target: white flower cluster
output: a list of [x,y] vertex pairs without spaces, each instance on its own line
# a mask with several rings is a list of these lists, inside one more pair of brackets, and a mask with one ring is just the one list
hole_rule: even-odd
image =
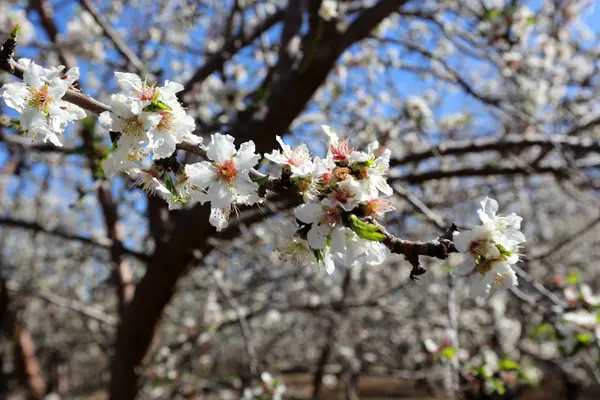
[[321,126],[330,139],[326,159],[311,159],[307,148],[303,143],[294,150],[280,141],[283,151],[275,151],[264,156],[270,160],[282,166],[284,175],[288,176],[302,196],[305,203],[295,209],[294,214],[298,223],[284,228],[287,239],[278,250],[283,260],[295,264],[317,263],[325,266],[327,272],[332,273],[334,269],[334,256],[349,265],[361,260],[368,264],[374,265],[383,262],[386,249],[380,242],[386,237],[374,226],[363,222],[359,217],[371,217],[380,216],[393,209],[389,200],[382,197],[392,195],[392,190],[384,177],[389,168],[390,151],[381,149],[376,141],[369,145],[366,152],[357,151],[350,146],[347,138],[340,138],[327,126]]
[[454,238],[454,243],[457,250],[467,254],[464,260],[452,273],[459,275],[464,275],[474,270],[470,295],[474,297],[486,297],[492,289],[507,289],[518,285],[515,271],[510,267],[519,261],[518,249],[521,243],[525,242],[525,237],[520,231],[522,218],[513,213],[505,217],[497,215],[498,205],[496,200],[486,197],[481,203],[481,208],[478,212],[482,224],[469,230],[458,233]]
[[135,74],[115,72],[117,81],[123,92],[111,95],[111,111],[107,111],[100,114],[99,122],[105,129],[120,133],[115,149],[103,164],[104,171],[109,176],[118,171],[128,171],[134,168],[151,153],[154,160],[170,157],[175,151],[177,144],[186,141],[194,143],[201,143],[201,139],[191,133],[195,127],[194,118],[188,116],[176,97],[176,93],[183,90],[183,85],[174,82],[166,81],[164,86],[160,87],[148,84]]
[[42,67],[27,59],[21,59],[17,62],[24,68],[23,82],[7,83],[0,88],[0,95],[5,101],[8,106],[19,112],[19,120],[20,130],[35,141],[40,137],[45,142],[49,141],[57,146],[62,146],[61,137],[69,122],[85,118],[86,114],[84,110],[77,106],[62,100],[62,98],[72,84],[79,79],[79,68],[71,68],[63,75],[64,66],[48,69]]

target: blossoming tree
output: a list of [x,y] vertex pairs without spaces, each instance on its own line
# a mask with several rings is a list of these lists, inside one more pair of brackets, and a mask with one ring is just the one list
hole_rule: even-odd
[[[6,107],[2,117],[6,175],[15,175],[17,184],[4,183],[2,301],[0,307],[23,368],[16,372],[30,397],[41,398],[50,390],[68,396],[57,358],[79,369],[79,388],[92,381],[115,399],[159,397],[232,389],[245,398],[280,398],[287,388],[276,375],[295,369],[312,373],[312,398],[345,379],[348,396],[358,396],[359,376],[404,374],[433,383],[441,380],[447,396],[522,390],[553,362],[570,385],[584,373],[600,381],[596,295],[578,274],[594,279],[595,238],[585,238],[600,222],[596,196],[598,173],[596,41],[584,18],[590,8],[585,1],[545,2],[536,5],[518,1],[248,1],[138,4],[80,0],[78,10],[47,0],[36,0],[25,11],[18,4],[5,6],[0,68],[6,73],[0,93]],[[84,353],[49,357],[70,344],[86,346]],[[44,323],[40,304],[61,307]],[[54,342],[43,331],[68,325]],[[234,371],[235,377],[222,384],[217,375]],[[84,322],[74,323],[68,313],[81,315]],[[578,258],[564,253],[576,244]],[[94,353],[96,368],[84,371]]]

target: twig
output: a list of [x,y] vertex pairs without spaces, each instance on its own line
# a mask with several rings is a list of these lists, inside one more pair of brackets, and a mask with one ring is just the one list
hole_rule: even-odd
[[398,184],[393,186],[393,189],[399,194],[412,204],[415,209],[421,213],[439,229],[443,231],[447,229],[447,225],[441,216],[433,211],[416,196],[407,189]]
[[435,145],[413,150],[404,156],[391,161],[390,166],[395,166],[418,162],[434,157],[454,155],[457,156],[473,153],[480,153],[486,151],[496,151],[501,152],[517,150],[521,150],[526,147],[538,146],[545,150],[550,150],[559,146],[573,151],[596,152],[600,152],[600,142],[596,141],[591,138],[584,138],[574,137],[566,135],[562,136],[556,136],[534,135],[529,136],[515,135],[508,135],[500,138],[480,138],[472,140],[454,141],[450,141]]
[[410,278],[416,280],[416,276],[424,274],[426,270],[420,263],[419,256],[423,255],[444,260],[447,259],[450,253],[458,252],[454,246],[452,239],[454,232],[458,230],[456,225],[452,224],[445,233],[436,239],[427,242],[419,241],[410,241],[401,239],[391,234],[380,224],[372,219],[368,221],[377,226],[387,238],[382,242],[391,252],[404,255],[406,259],[410,262],[413,267]]
[[[4,218],[0,218],[0,226],[7,226],[21,228],[59,237],[69,240],[77,241],[86,244],[109,249],[112,247],[112,241],[108,239],[100,241],[91,238],[83,237],[60,230],[49,230],[38,223],[12,219],[5,216]],[[135,257],[143,261],[147,261],[150,257],[146,254],[142,253],[127,248],[123,248],[124,253]]]
[[253,342],[251,330],[246,318],[240,310],[240,306],[231,292],[225,284],[214,266],[207,266],[211,270],[211,274],[217,286],[221,292],[227,299],[227,301],[234,311],[236,315],[236,318],[240,326],[245,349],[249,358],[251,375],[254,377],[258,376],[258,361],[255,348]]
[[552,247],[526,258],[529,261],[542,260],[549,257],[563,248],[572,243],[576,241],[583,235],[592,230],[596,225],[600,223],[600,215],[587,224],[582,228],[578,231],[568,236],[562,241],[556,244]]
[[515,264],[511,266],[518,276],[527,282],[531,284],[533,288],[556,305],[562,308],[567,308],[568,304],[562,300],[548,289],[541,283],[536,280],[530,275],[523,270]]
[[106,35],[114,45],[117,50],[140,74],[148,72],[146,66],[128,46],[113,28],[106,21],[90,0],[80,0],[80,2],[83,6],[92,16],[96,22],[102,29]]
[[72,299],[67,299],[49,292],[43,291],[36,292],[32,290],[26,290],[21,288],[14,282],[6,282],[7,289],[14,292],[30,296],[34,296],[53,304],[70,309],[89,318],[93,319],[113,327],[116,326],[116,321],[114,317],[106,314],[92,307],[87,306],[79,302]]
[[460,347],[458,336],[458,314],[456,296],[455,278],[452,274],[448,274],[447,279],[449,286],[447,300],[447,305],[448,317],[452,346],[457,350],[457,354],[454,355],[449,362],[446,386],[449,396],[454,396],[458,394],[460,390],[460,363],[458,357],[458,351]]

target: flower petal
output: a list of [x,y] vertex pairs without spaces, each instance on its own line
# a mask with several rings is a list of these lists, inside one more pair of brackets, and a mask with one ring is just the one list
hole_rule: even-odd
[[207,154],[208,158],[214,161],[219,162],[223,162],[230,159],[234,155],[236,151],[234,143],[234,138],[229,135],[224,135],[217,133],[212,135],[210,144],[208,146]]
[[294,214],[296,218],[302,222],[309,224],[317,221],[321,217],[322,213],[322,205],[315,203],[309,203],[307,204],[303,204],[299,206],[294,210]]
[[204,161],[199,163],[189,164],[185,166],[185,172],[189,179],[191,183],[198,186],[203,189],[210,185],[210,184],[216,180],[217,172],[213,166],[208,162]]
[[255,149],[255,145],[253,141],[242,143],[237,153],[236,162],[237,168],[241,170],[251,169],[255,166],[260,158],[260,156],[254,153]]

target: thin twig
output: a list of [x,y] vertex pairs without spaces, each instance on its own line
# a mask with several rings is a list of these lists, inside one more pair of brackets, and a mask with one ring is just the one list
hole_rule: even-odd
[[236,315],[236,318],[240,326],[245,349],[248,356],[250,365],[249,364],[251,375],[254,377],[258,376],[258,361],[253,341],[252,333],[249,325],[244,315],[241,311],[241,307],[227,286],[223,281],[215,267],[209,265],[208,268],[210,269],[212,277],[222,294],[226,297],[227,301],[234,311]]
[[21,288],[14,282],[6,282],[7,289],[17,293],[36,297],[53,304],[70,309],[89,318],[93,319],[113,327],[116,326],[116,319],[112,316],[105,313],[95,308],[87,306],[73,299],[68,299],[46,291],[35,291]]
[[147,73],[147,69],[145,65],[127,45],[123,39],[118,34],[102,16],[101,14],[90,0],[80,0],[80,2],[83,6],[92,16],[96,22],[102,29],[107,37],[114,45],[117,50],[140,74]]

